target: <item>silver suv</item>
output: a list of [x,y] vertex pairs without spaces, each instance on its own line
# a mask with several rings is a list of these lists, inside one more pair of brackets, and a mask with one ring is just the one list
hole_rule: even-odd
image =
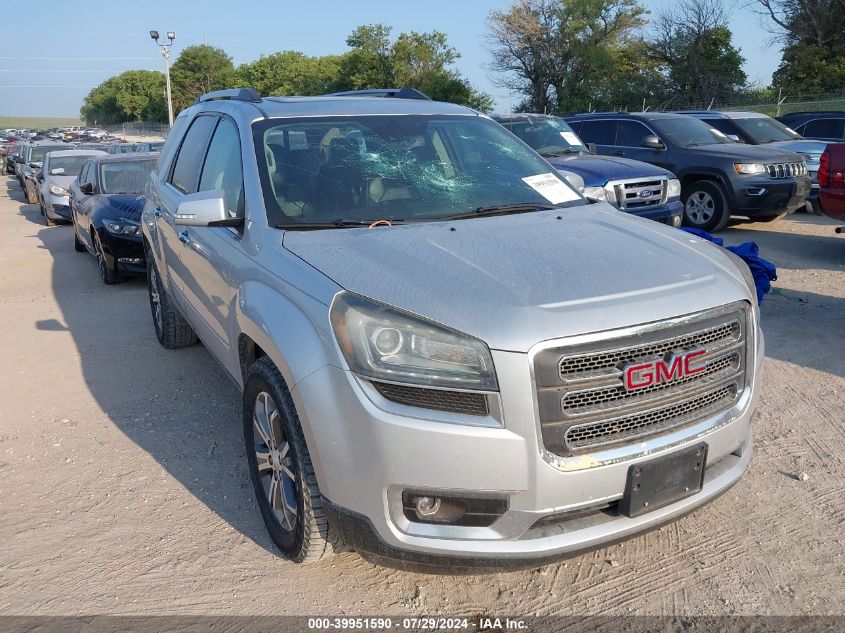
[[381,563],[435,569],[445,565],[491,568],[540,564],[652,528],[710,501],[738,480],[752,459],[751,421],[764,351],[753,281],[746,265],[726,251],[675,229],[622,213],[605,203],[588,205],[544,159],[489,118],[463,107],[416,98],[337,96],[263,99],[249,89],[206,94],[177,118],[149,181],[142,223],[148,263],[149,295],[157,338],[168,349],[202,341],[242,391],[244,440],[254,489],[268,531],[284,555],[299,562],[316,560],[344,544]]

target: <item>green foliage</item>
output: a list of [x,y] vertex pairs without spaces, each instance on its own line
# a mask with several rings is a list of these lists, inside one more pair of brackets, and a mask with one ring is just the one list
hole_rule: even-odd
[[[538,112],[575,110],[584,108],[597,95],[611,94],[621,85],[635,79],[640,72],[647,72],[647,68],[631,68],[638,65],[633,56],[624,50],[635,41],[635,32],[645,24],[645,9],[634,0],[519,0],[507,10],[490,12],[489,21],[489,39],[494,60],[493,69],[499,73],[498,83],[504,87],[521,92],[526,96],[522,107]],[[625,70],[617,64],[621,58],[629,63]],[[625,76],[633,70],[633,77]]]
[[239,66],[237,70],[242,84],[251,86],[261,94],[270,96],[289,95],[308,95],[323,94],[335,90],[340,70],[341,57],[334,55],[319,57],[310,57],[298,51],[285,51],[263,56],[255,61]]
[[140,70],[138,71],[127,71],[105,81],[90,92],[84,101],[80,114],[87,124],[105,125],[130,121],[167,121],[167,114],[164,93],[165,79],[163,73],[155,71]]
[[205,44],[186,47],[173,64],[171,71],[171,76],[174,114],[192,104],[197,96],[213,90],[237,87],[239,78],[233,64],[231,57],[220,48]]
[[811,43],[796,43],[785,48],[782,61],[773,76],[773,84],[783,87],[791,94],[816,94],[840,92],[845,88],[845,46],[834,46],[820,47]]

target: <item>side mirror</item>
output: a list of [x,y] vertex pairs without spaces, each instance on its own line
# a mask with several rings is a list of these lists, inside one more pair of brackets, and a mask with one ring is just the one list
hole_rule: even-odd
[[226,210],[222,190],[211,190],[186,195],[178,205],[174,219],[176,225],[201,227],[222,226],[239,226],[242,222],[241,218],[230,218]]
[[596,144],[594,143],[587,143],[587,145],[586,146],[590,154],[594,155],[598,155]]
[[41,173],[40,171],[36,177],[36,178],[39,182],[43,182],[44,180],[43,170]]
[[643,147],[657,150],[661,150],[665,149],[665,144],[656,136],[652,135],[648,135],[642,138],[641,145]]
[[41,165],[41,163],[37,162],[30,162],[29,165],[29,167],[36,169],[40,169]]
[[20,156],[15,155],[14,158],[14,162],[17,163],[23,163],[24,161],[22,157]]
[[79,186],[80,192],[84,194],[85,195],[89,195],[93,194],[93,184],[91,183],[84,183]]

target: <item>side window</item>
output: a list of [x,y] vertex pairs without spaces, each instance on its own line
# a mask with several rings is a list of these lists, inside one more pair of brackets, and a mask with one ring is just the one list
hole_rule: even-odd
[[819,119],[808,122],[804,128],[804,135],[811,137],[835,138],[838,139],[843,138],[843,123],[845,123],[845,119],[834,119]]
[[618,122],[615,145],[627,147],[641,147],[643,137],[652,134],[647,127],[638,121],[626,120]]
[[81,184],[85,182],[85,180],[90,163],[86,162],[87,163],[84,163],[78,176],[78,180],[79,184]]
[[593,143],[597,145],[615,145],[616,121],[612,120],[591,120],[589,121],[584,121],[578,134],[584,143]]
[[243,217],[244,211],[243,192],[244,188],[240,142],[237,127],[231,120],[223,118],[219,123],[209,146],[197,191],[218,190],[223,190],[225,205],[230,217]]
[[176,159],[169,182],[177,189],[183,193],[192,193],[196,191],[197,177],[207,145],[208,139],[218,120],[216,116],[204,116],[200,115],[193,122],[183,140]]

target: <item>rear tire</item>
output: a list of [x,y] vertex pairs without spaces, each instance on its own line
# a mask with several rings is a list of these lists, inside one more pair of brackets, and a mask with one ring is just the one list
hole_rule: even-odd
[[714,182],[702,180],[688,185],[683,193],[684,211],[684,225],[710,232],[715,232],[725,228],[730,218],[726,197],[720,186]]
[[150,254],[147,254],[147,281],[149,298],[156,336],[160,344],[167,349],[173,349],[190,346],[196,343],[198,339],[194,331],[184,318],[180,315],[172,305],[160,279],[159,274]]
[[313,563],[341,549],[339,536],[331,526],[323,508],[323,502],[307,446],[290,393],[279,371],[268,357],[264,355],[247,370],[243,399],[243,417],[245,445],[249,468],[255,494],[268,533],[284,557],[298,563]]

